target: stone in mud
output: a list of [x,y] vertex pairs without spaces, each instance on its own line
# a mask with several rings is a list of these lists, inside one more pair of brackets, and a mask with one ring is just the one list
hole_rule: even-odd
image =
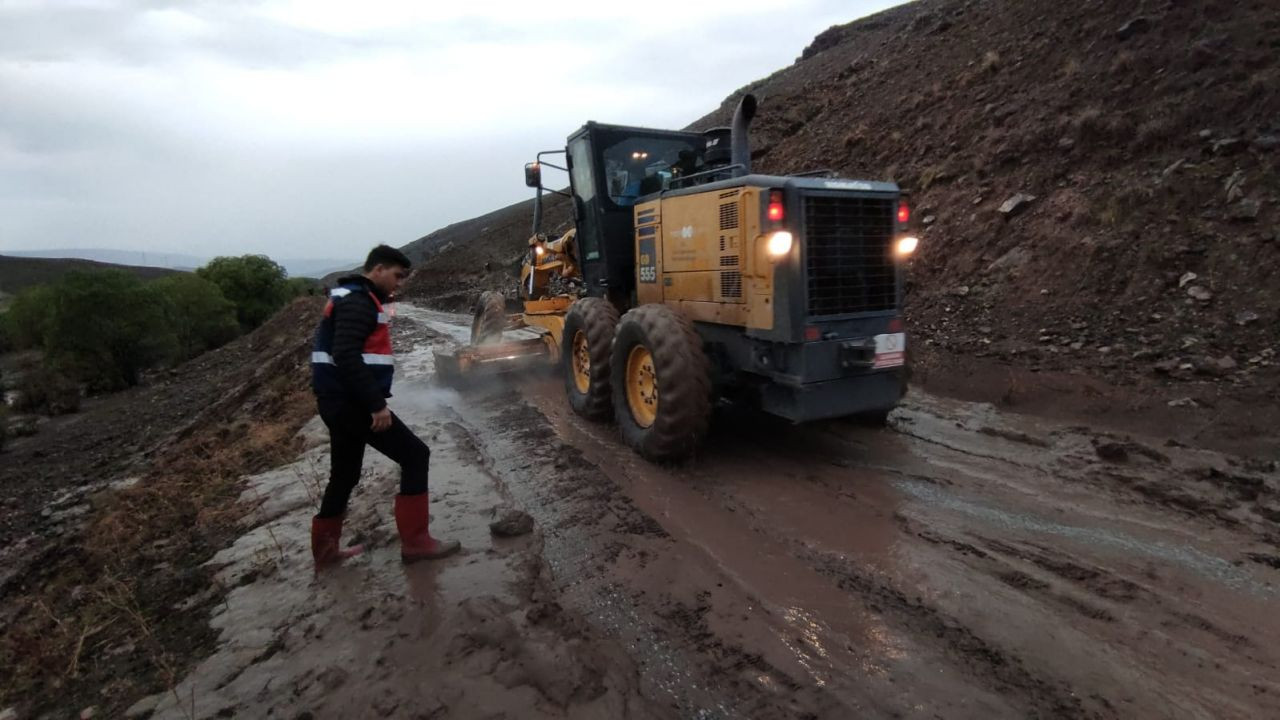
[[319,685],[325,689],[330,691],[335,690],[343,686],[347,681],[349,677],[349,673],[340,667],[332,666],[322,671],[317,675],[316,679]]
[[998,210],[1005,218],[1010,218],[1021,213],[1028,208],[1030,203],[1036,200],[1036,196],[1023,193],[1019,193],[1007,199]]
[[1212,299],[1212,292],[1206,288],[1196,285],[1187,288],[1187,295],[1194,299],[1202,302],[1206,302]]
[[1144,16],[1138,16],[1128,21],[1116,30],[1115,34],[1118,40],[1127,40],[1136,35],[1144,33],[1150,30],[1152,26],[1151,20]]
[[1227,214],[1228,219],[1239,222],[1252,222],[1256,220],[1261,210],[1261,202],[1255,199],[1247,199],[1241,201],[1230,209]]
[[1128,458],[1128,451],[1125,444],[1116,442],[1101,442],[1095,441],[1094,444],[1095,453],[1102,459],[1111,462],[1125,462]]
[[514,537],[527,534],[533,530],[534,526],[533,518],[529,514],[519,510],[509,508],[496,511],[497,518],[489,524],[490,532],[500,537]]
[[1250,310],[1240,312],[1236,315],[1235,320],[1236,324],[1243,326],[1254,322],[1260,319],[1260,317],[1257,313]]

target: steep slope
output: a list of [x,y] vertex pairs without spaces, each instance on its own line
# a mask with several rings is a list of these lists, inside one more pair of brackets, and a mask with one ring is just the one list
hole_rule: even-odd
[[[482,216],[447,226],[401,248],[415,264],[424,268],[414,274],[406,284],[403,295],[446,309],[468,309],[481,290],[505,289],[514,298],[520,262],[530,237],[533,213],[533,199],[508,206]],[[568,201],[560,196],[548,194],[543,197],[544,211],[543,231],[549,234],[557,234],[571,226]]]
[[[829,166],[844,175],[894,179],[913,194],[916,222],[926,241],[913,266],[909,306],[913,328],[938,347],[969,354],[1011,357],[1060,369],[1086,364],[1105,370],[1239,375],[1275,344],[1280,297],[1267,282],[1280,266],[1276,242],[1280,108],[1279,16],[1270,2],[1147,3],[1144,10],[1129,3],[967,2],[924,0],[821,33],[795,65],[749,87],[763,99],[753,138],[758,170],[785,173]],[[737,98],[733,96],[693,128],[726,123]],[[1010,214],[1000,207],[1019,192],[1036,198]]]

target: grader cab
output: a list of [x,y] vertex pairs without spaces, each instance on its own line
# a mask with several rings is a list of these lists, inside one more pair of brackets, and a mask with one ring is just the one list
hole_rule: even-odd
[[[592,420],[615,420],[626,442],[649,460],[675,460],[691,455],[707,430],[713,404],[721,399],[744,402],[797,423],[854,414],[883,419],[906,391],[905,338],[901,316],[902,265],[918,241],[906,233],[909,213],[896,184],[838,178],[822,172],[793,176],[753,175],[746,129],[757,108],[754,96],[745,95],[738,107],[732,126],[701,133],[645,129],[590,122],[569,136],[565,150],[543,152],[526,169],[526,183],[537,190],[533,233],[519,282],[523,313],[509,317],[500,293],[485,293],[476,306],[471,345],[447,361],[455,373],[489,363],[538,358],[559,364],[570,404],[577,413]],[[574,228],[558,239],[544,236],[541,225],[543,192],[566,194],[573,204]],[[568,173],[569,191],[546,190],[541,179],[544,167]],[[538,337],[505,343],[502,332],[519,327],[535,330]],[[563,166],[544,159],[564,155]]]

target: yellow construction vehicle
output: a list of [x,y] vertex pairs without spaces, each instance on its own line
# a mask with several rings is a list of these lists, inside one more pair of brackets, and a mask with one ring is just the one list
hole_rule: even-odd
[[[910,213],[896,184],[839,178],[825,171],[793,176],[752,175],[747,127],[757,108],[754,96],[743,96],[730,127],[696,133],[588,123],[568,137],[566,149],[542,152],[525,168],[526,184],[536,189],[533,233],[519,281],[523,312],[509,317],[502,293],[486,292],[476,304],[470,346],[440,360],[441,368],[462,373],[482,366],[538,357],[560,365],[569,402],[577,413],[592,420],[616,420],[624,440],[647,459],[674,460],[690,456],[707,430],[714,401],[744,402],[795,422],[860,414],[882,420],[906,391],[905,340],[901,316],[903,259],[915,250],[917,240],[906,233]],[[543,191],[567,195],[573,203],[574,229],[551,240],[541,232]],[[541,172],[549,167],[569,174],[569,192],[544,189]],[[537,338],[504,343],[502,332],[521,327],[535,330]],[[544,158],[564,154],[563,166]]]

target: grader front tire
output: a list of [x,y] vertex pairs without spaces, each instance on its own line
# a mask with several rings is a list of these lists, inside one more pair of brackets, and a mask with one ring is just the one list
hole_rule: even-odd
[[623,439],[646,459],[660,462],[681,460],[692,454],[706,434],[712,409],[710,365],[702,347],[702,342],[691,321],[665,305],[638,306],[626,313],[619,322],[614,338],[611,361],[614,411]]
[[470,344],[475,345],[495,344],[502,341],[502,336],[507,324],[506,307],[505,297],[499,292],[493,291],[485,291],[478,298],[473,308],[473,318],[470,336]]
[[618,311],[606,298],[588,297],[574,301],[566,315],[562,338],[561,357],[566,393],[571,406],[578,415],[593,421],[606,421],[612,417],[610,381],[610,348],[618,321]]

